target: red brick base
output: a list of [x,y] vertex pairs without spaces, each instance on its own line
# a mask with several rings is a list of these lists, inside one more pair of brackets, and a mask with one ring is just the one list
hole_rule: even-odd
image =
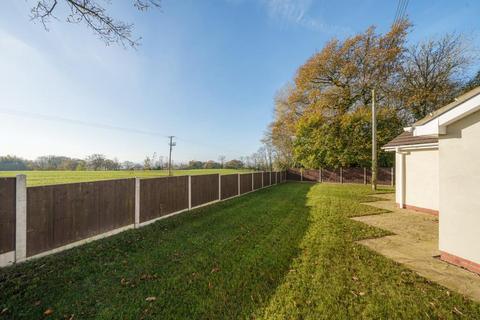
[[421,212],[430,214],[436,216],[438,216],[440,211],[426,208],[418,207],[410,205],[403,205],[403,209],[407,209],[409,210]]
[[454,255],[441,251],[441,254],[440,259],[444,261],[464,268],[470,271],[480,274],[480,264],[474,262]]

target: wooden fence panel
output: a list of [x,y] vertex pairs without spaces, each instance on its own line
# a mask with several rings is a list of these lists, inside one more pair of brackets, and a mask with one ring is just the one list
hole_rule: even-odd
[[221,178],[221,200],[225,199],[239,195],[238,194],[238,180],[239,175],[237,174],[231,174],[227,175],[222,175]]
[[1,254],[15,250],[15,232],[16,224],[15,226],[16,214],[16,178],[0,178],[0,254]]
[[321,181],[323,182],[338,183],[340,182],[340,169],[330,169],[322,168],[322,177]]
[[270,178],[270,172],[263,172],[264,184],[264,186],[269,186],[271,185]]
[[316,182],[320,181],[319,180],[319,169],[303,169],[303,181]]
[[192,207],[194,207],[217,200],[219,200],[219,174],[210,174],[208,175],[195,175],[191,176],[191,203]]
[[188,209],[188,176],[180,176],[176,177],[166,177],[143,179],[140,180],[140,222],[144,222],[170,214],[181,210]]
[[365,183],[365,169],[363,168],[357,167],[353,167],[351,168],[346,168],[342,169],[343,184],[344,183],[352,183],[361,184]]
[[252,175],[251,173],[247,173],[245,174],[240,174],[240,194],[243,194],[252,191]]
[[257,172],[253,173],[253,181],[254,179],[253,188],[255,190],[262,188],[262,173],[260,172]]
[[[369,168],[352,167],[350,168],[335,169],[321,168],[321,177],[319,169],[303,169],[303,181],[317,181],[333,183],[352,183],[361,184],[365,183],[369,184],[371,181],[371,169]],[[387,167],[379,167],[377,181],[381,185],[390,185],[394,183],[394,177],[393,168]],[[302,176],[301,174],[301,170],[296,168],[289,168],[286,173],[286,180],[300,181]]]
[[392,174],[392,168],[383,167],[379,167],[378,170],[378,172],[377,183],[383,185],[391,185],[394,178]]
[[273,171],[271,177],[272,180],[271,183],[273,185],[277,184],[277,176],[275,171]]
[[57,185],[27,188],[27,257],[74,242],[107,232],[115,229],[133,224],[135,213],[135,179],[130,179],[103,181]]
[[291,168],[287,170],[286,177],[287,180],[297,181],[301,181],[301,170],[296,168]]

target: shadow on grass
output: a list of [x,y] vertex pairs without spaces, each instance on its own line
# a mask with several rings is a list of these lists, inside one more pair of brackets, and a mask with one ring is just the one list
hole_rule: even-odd
[[307,204],[307,194],[313,185],[288,183],[163,220],[139,230],[134,230],[61,253],[0,271],[0,318],[40,318],[46,310],[51,310],[54,318],[68,318],[74,315],[76,319],[122,319],[157,318],[161,319],[198,318],[218,319],[235,318],[248,318],[268,301],[289,270],[292,261],[299,253],[299,245],[308,227],[310,210]]
[[310,207],[309,223],[303,239],[299,242],[300,255],[294,258],[284,279],[266,305],[256,312],[258,318],[267,319],[453,319],[461,316],[467,319],[480,319],[480,305],[423,278],[393,261],[357,243],[358,240],[383,236],[386,231],[349,219],[353,216],[374,213],[382,210],[360,203],[372,193],[368,186],[350,185],[327,185],[317,184],[310,189],[307,202]]

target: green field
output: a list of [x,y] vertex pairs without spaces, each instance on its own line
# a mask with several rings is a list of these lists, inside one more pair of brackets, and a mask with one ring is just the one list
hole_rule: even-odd
[[[123,170],[121,171],[0,171],[0,177],[10,177],[19,174],[23,174],[27,175],[27,186],[35,186],[57,184],[102,180],[128,178],[138,177],[143,178],[163,176],[168,176],[168,170],[138,170],[134,171]],[[173,170],[174,175],[195,175],[216,173],[227,174],[241,172],[251,172],[246,170],[222,169],[198,169],[194,170]]]
[[369,200],[370,187],[361,185],[287,183],[166,219],[140,229],[130,231],[55,255],[0,270],[0,318],[13,319],[40,319],[48,309],[49,318],[62,319],[454,319],[480,319],[480,305],[424,278],[394,262],[356,243],[357,240],[386,235],[385,231],[351,220],[351,216],[380,213],[380,209],[360,204]]

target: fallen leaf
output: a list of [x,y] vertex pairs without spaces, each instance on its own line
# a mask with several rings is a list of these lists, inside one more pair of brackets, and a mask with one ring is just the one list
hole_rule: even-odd
[[455,307],[454,308],[454,312],[458,314],[459,315],[463,315],[461,316],[465,315],[459,310]]
[[220,268],[216,267],[212,269],[211,272],[211,273],[215,273],[220,271]]
[[365,292],[359,292],[360,297],[361,296],[364,296],[365,294]]
[[359,280],[359,278],[355,276],[354,277],[353,275],[352,280],[357,281]]
[[50,308],[49,308],[45,310],[43,314],[46,316],[52,315],[53,314],[53,310]]
[[8,308],[6,308],[2,309],[2,311],[0,313],[1,314],[3,314],[7,312],[8,310]]
[[154,296],[149,296],[151,297],[147,297],[145,300],[148,302],[152,302],[156,300],[156,297]]

